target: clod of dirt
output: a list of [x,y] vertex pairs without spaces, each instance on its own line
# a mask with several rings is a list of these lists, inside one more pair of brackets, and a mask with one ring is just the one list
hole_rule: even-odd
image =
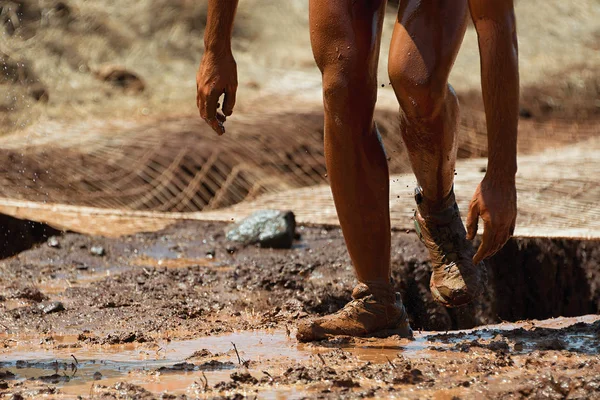
[[491,342],[486,346],[489,350],[497,352],[508,352],[509,350],[509,346],[507,342],[500,340],[496,340],[498,341],[493,341]]
[[341,379],[333,380],[333,386],[337,387],[348,388],[360,387],[360,383],[356,382],[350,378],[345,378],[347,379]]
[[235,382],[250,384],[257,384],[258,380],[249,373],[247,372],[235,372],[230,375],[230,378]]
[[63,382],[68,382],[70,381],[70,377],[66,375],[60,375],[55,373],[55,374],[45,376],[41,376],[34,379],[36,379],[41,381],[47,383],[57,384]]
[[152,341],[141,332],[125,332],[127,333],[113,334],[108,334],[105,338],[100,340],[100,344],[120,344],[137,342],[142,343]]
[[114,86],[122,88],[125,92],[132,93],[138,93],[144,91],[145,87],[145,84],[139,76],[121,66],[107,65],[94,72],[99,79],[110,83]]
[[56,301],[46,305],[41,305],[41,309],[44,314],[49,314],[62,311],[66,310],[62,302]]
[[192,363],[184,362],[180,362],[182,363],[177,363],[171,366],[165,366],[161,367],[156,371],[161,372],[168,372],[189,371],[193,371],[196,369],[196,365]]
[[76,261],[75,260],[74,265],[77,270],[88,270],[89,268],[89,266],[81,262]]
[[10,398],[10,400],[22,400],[24,399],[22,395],[21,394],[17,392],[18,393],[13,393],[13,394]]
[[422,372],[418,369],[411,369],[402,371],[398,375],[394,377],[392,382],[398,384],[415,384],[425,381]]
[[12,296],[15,298],[30,300],[38,303],[43,301],[47,299],[47,296],[42,293],[38,288],[34,287],[24,287]]
[[186,358],[187,359],[189,360],[190,359],[205,358],[212,357],[214,356],[212,352],[211,352],[207,349],[200,349],[202,350],[195,351],[193,354]]
[[262,210],[254,213],[228,230],[226,235],[228,240],[242,243],[246,245],[259,243],[262,248],[283,248],[287,249],[291,248],[295,235],[295,230],[296,226],[294,213],[291,211],[267,210]]
[[118,392],[118,398],[123,398],[143,400],[148,399],[155,399],[155,397],[152,393],[140,386],[125,382],[119,382],[112,388]]
[[8,383],[4,381],[0,381],[0,389],[8,389]]
[[53,236],[51,237],[50,237],[46,243],[49,247],[54,248],[60,248],[60,243],[57,237]]
[[15,378],[15,374],[7,370],[5,371],[0,371],[0,379],[13,379]]
[[211,360],[211,361],[206,362],[197,366],[199,370],[204,371],[211,371],[222,370],[231,369],[235,368],[235,365],[231,362],[223,362],[215,360]]
[[100,246],[92,246],[90,249],[90,254],[97,256],[104,256],[106,253],[104,247]]
[[102,378],[102,374],[98,371],[96,371],[93,375],[93,379],[96,380],[101,380]]
[[524,343],[522,342],[516,342],[514,345],[514,351],[519,351],[517,352],[523,351],[524,347]]

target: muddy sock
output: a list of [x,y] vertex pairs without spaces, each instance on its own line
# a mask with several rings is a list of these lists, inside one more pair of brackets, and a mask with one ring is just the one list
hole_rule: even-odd
[[396,299],[396,295],[391,284],[392,283],[383,283],[361,282],[353,289],[352,294],[353,299],[359,299],[371,295],[377,300],[386,303],[393,303]]
[[415,190],[415,199],[420,213],[423,218],[430,219],[440,219],[445,220],[447,217],[452,215],[454,206],[456,203],[453,187],[447,196],[440,200],[435,200],[427,198],[423,195],[422,187],[417,187]]

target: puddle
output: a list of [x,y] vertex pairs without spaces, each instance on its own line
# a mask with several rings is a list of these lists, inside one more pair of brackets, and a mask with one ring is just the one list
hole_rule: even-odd
[[[122,345],[86,345],[80,348],[68,347],[78,342],[76,336],[54,336],[52,341],[41,340],[39,336],[15,335],[0,335],[0,340],[15,342],[11,348],[0,350],[0,372],[7,371],[15,375],[14,379],[24,381],[32,378],[41,385],[50,383],[57,385],[65,395],[88,395],[96,383],[108,386],[124,381],[140,386],[154,393],[168,392],[202,397],[205,381],[211,387],[222,381],[228,382],[233,371],[246,371],[239,362],[249,361],[248,372],[257,379],[279,375],[294,365],[320,365],[326,361],[319,356],[341,349],[349,355],[342,367],[349,369],[370,363],[393,365],[399,355],[407,359],[440,361],[444,359],[454,360],[487,354],[494,355],[484,345],[493,340],[521,341],[527,345],[516,353],[528,353],[536,349],[536,344],[547,336],[560,337],[568,350],[590,354],[599,354],[598,339],[591,330],[592,324],[600,319],[597,314],[575,318],[560,318],[539,322],[508,323],[488,326],[477,329],[448,332],[417,332],[414,340],[393,338],[381,339],[370,338],[349,340],[337,339],[317,344],[302,344],[287,335],[285,331],[251,331],[179,341],[161,341],[154,343],[134,343]],[[263,385],[254,387],[262,398],[299,398],[313,393],[310,385]],[[483,344],[474,346],[466,353],[456,349],[456,344],[472,342],[476,340]],[[196,352],[206,348],[211,354],[189,359]],[[162,367],[175,370],[158,370]],[[509,352],[515,352],[511,345]],[[363,382],[363,388],[370,384]]]
[[208,258],[160,258],[158,259],[147,256],[141,256],[131,261],[130,264],[137,266],[145,266],[169,268],[184,268],[197,266],[208,267],[212,267],[216,270],[223,271],[231,270],[232,269],[222,262],[218,262]]
[[[39,349],[39,341],[27,336],[18,337],[19,345],[8,354],[0,355],[0,371],[8,370],[20,380],[43,377],[60,387],[64,394],[88,394],[93,382],[110,385],[126,378],[127,382],[142,386],[151,391],[156,392],[167,390],[177,393],[186,393],[189,387],[197,381],[202,382],[205,375],[211,387],[221,381],[227,381],[233,369],[240,368],[233,344],[235,343],[242,361],[251,360],[250,373],[258,377],[265,376],[261,371],[265,368],[279,371],[285,369],[289,364],[308,360],[315,352],[301,347],[283,332],[247,332],[182,341],[160,342],[152,348],[139,344],[96,346],[83,348]],[[221,354],[217,357],[189,360],[197,366],[194,371],[156,372],[161,367],[171,367],[176,364],[183,362],[196,351],[207,348],[214,354]],[[74,336],[67,337],[55,337],[56,342],[63,344],[77,342]],[[215,366],[202,366],[212,359],[222,363]],[[94,380],[94,373],[98,378],[98,373],[102,374],[99,380]]]

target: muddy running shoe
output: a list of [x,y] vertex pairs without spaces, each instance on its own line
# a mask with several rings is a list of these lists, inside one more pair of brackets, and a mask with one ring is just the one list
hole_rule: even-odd
[[453,190],[444,201],[441,208],[435,211],[430,210],[427,203],[424,199],[421,191],[418,187],[415,191],[415,199],[417,203],[414,220],[417,234],[429,251],[433,271],[430,282],[431,293],[436,301],[447,307],[456,307],[464,305],[470,302],[481,294],[487,282],[487,277],[484,264],[474,265],[472,260],[475,250],[471,244],[466,238],[466,231],[462,222]]
[[353,291],[352,295],[353,299],[340,310],[334,314],[300,323],[297,332],[297,339],[302,342],[320,340],[333,335],[342,335],[359,337],[372,336],[377,336],[381,337],[395,335],[412,338],[412,331],[409,325],[408,316],[404,307],[399,293],[394,293],[391,288],[380,289],[375,293],[364,284],[359,284]]

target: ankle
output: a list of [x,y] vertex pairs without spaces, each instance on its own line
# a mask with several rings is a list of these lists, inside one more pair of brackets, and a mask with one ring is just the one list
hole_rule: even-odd
[[353,288],[352,295],[353,299],[358,299],[366,297],[372,295],[375,299],[386,302],[390,301],[391,302],[395,301],[396,294],[390,280],[387,282],[361,282]]
[[438,198],[434,198],[426,197],[421,187],[417,187],[415,190],[415,200],[417,204],[418,211],[422,218],[427,219],[447,219],[447,217],[453,213],[453,210],[456,203],[453,187],[451,188],[449,193],[444,197],[440,199]]

